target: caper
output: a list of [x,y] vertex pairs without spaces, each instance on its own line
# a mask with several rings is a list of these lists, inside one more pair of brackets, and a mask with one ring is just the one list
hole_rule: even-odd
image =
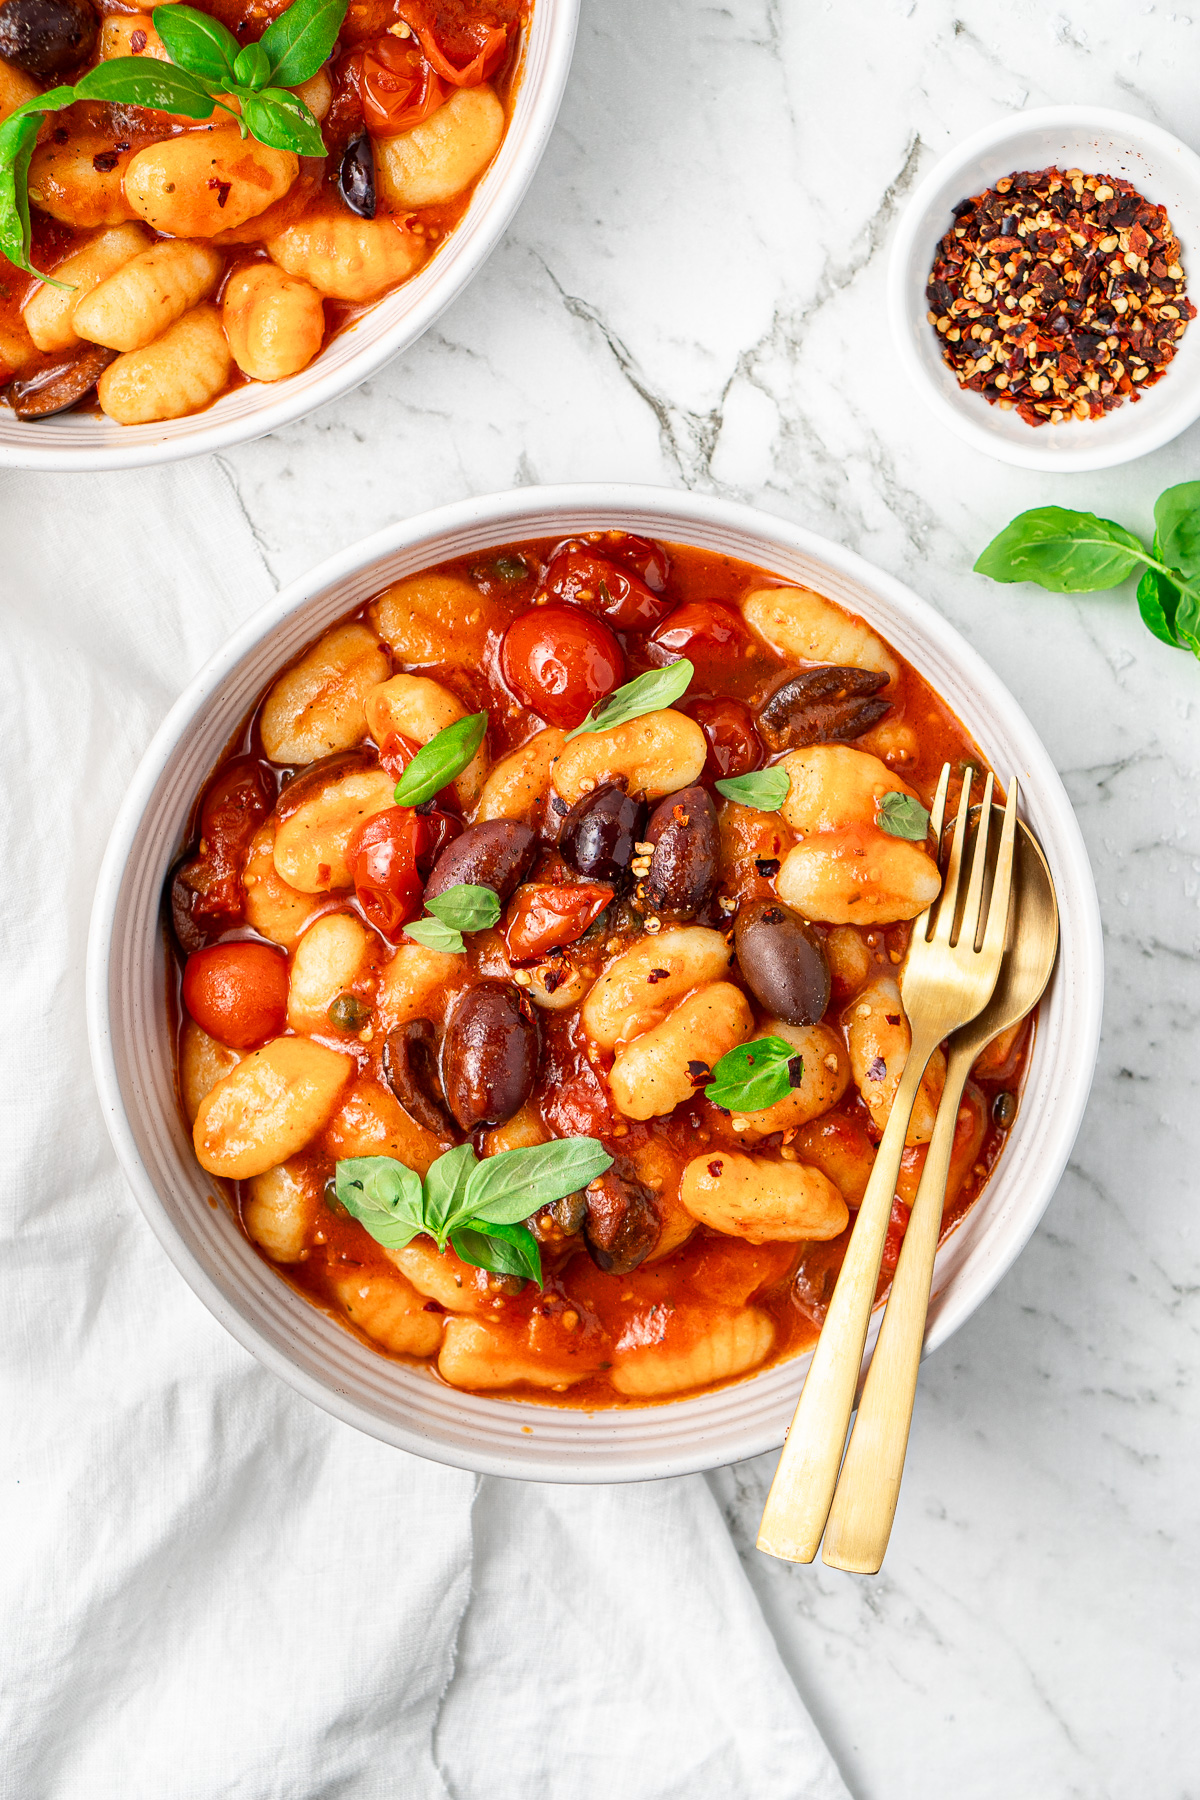
[[566,1236],[577,1235],[582,1229],[587,1210],[586,1198],[582,1191],[577,1191],[554,1202],[549,1210],[560,1231]]
[[329,1006],[327,1016],[331,1025],[340,1032],[349,1033],[358,1033],[367,1022],[370,1016],[370,1008],[354,994],[344,993],[338,995]]
[[502,554],[495,559],[492,565],[492,572],[496,579],[508,584],[515,584],[525,580],[530,574],[529,566],[521,556]]
[[330,1211],[346,1217],[346,1211],[337,1196],[336,1175],[330,1175],[324,1184],[323,1193],[324,1203]]
[[1017,1103],[1015,1095],[1009,1091],[1004,1091],[996,1095],[992,1108],[992,1115],[995,1123],[1002,1129],[1006,1130],[1010,1128],[1015,1119],[1017,1111]]

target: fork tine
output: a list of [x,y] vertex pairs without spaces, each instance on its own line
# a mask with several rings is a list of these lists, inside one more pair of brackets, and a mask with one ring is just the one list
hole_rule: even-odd
[[934,930],[932,941],[948,945],[953,931],[963,856],[966,827],[969,815],[970,797],[974,772],[969,765],[965,770],[954,834]]
[[[941,839],[951,766],[947,761],[942,767],[930,814],[929,829],[933,836],[936,848],[935,857],[940,866],[941,856]],[[914,923],[912,941],[915,945],[920,940],[928,940],[935,897],[934,901]]]
[[986,781],[972,859],[971,870],[958,944],[974,949],[979,935],[980,915],[983,895],[991,821],[994,777],[989,771]]
[[983,954],[999,959],[1005,948],[1009,920],[1011,887],[1017,817],[1018,781],[1014,775],[1010,783],[992,887],[992,891],[983,944]]

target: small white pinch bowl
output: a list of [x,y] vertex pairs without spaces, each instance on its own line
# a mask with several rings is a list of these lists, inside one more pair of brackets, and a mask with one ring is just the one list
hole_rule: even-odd
[[952,223],[952,207],[1013,172],[1057,166],[1127,179],[1147,200],[1164,205],[1179,238],[1191,298],[1200,292],[1200,156],[1163,128],[1120,111],[1084,106],[1062,106],[1021,112],[986,126],[940,160],[914,193],[901,215],[891,253],[888,276],[888,306],[898,357],[925,404],[963,441],[1000,461],[1031,469],[1066,472],[1097,470],[1133,460],[1171,441],[1200,417],[1200,319],[1190,324],[1166,373],[1137,403],[1128,401],[1100,419],[1031,428],[1014,411],[1003,411],[960,385],[942,358],[939,338],[927,319],[926,286],[938,243]]
[[581,0],[536,0],[525,40],[507,132],[495,159],[478,184],[464,218],[415,278],[384,297],[332,340],[306,369],[277,383],[249,382],[224,395],[209,408],[186,418],[125,427],[99,413],[65,413],[40,421],[20,422],[8,407],[0,407],[0,466],[58,472],[115,470],[164,464],[219,451],[278,430],[357,386],[418,339],[476,276],[512,220],[549,142],[569,74]]
[[740,505],[642,486],[533,488],[464,501],[389,527],[292,583],[242,628],[194,679],[151,741],[116,820],[94,898],[86,977],[91,1054],[104,1117],[121,1164],[156,1236],[189,1285],[240,1343],[280,1377],[337,1418],[398,1447],[456,1466],[512,1477],[569,1482],[642,1480],[721,1466],[780,1446],[809,1360],[800,1357],[718,1391],[663,1404],[583,1411],[458,1392],[427,1370],[377,1355],[306,1300],[257,1255],[196,1161],[176,1103],[160,906],[165,877],[182,843],[195,795],[259,693],[308,640],[390,582],[429,565],[516,540],[616,529],[727,554],[819,590],[867,619],[933,684],[971,732],[1004,781],[1020,778],[1024,815],[1046,849],[1061,909],[1061,951],[1039,1019],[1024,1096],[1002,1160],[983,1197],[938,1253],[926,1349],[938,1347],[979,1306],[1015,1260],[1040,1219],[1066,1164],[1088,1098],[1099,1035],[1104,974],[1098,902],[1083,841],[1062,782],[1034,730],[995,674],[929,604],[860,557],[804,529]]

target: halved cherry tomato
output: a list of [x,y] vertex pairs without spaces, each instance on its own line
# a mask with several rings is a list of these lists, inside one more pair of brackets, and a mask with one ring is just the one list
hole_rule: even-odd
[[881,1270],[888,1275],[894,1273],[910,1218],[911,1208],[898,1199],[894,1197],[881,1263]]
[[288,992],[288,962],[284,953],[261,942],[240,941],[209,946],[191,954],[185,966],[182,985],[183,1002],[192,1018],[208,1035],[233,1048],[250,1049],[278,1034],[286,1020]]
[[624,683],[626,666],[620,644],[606,625],[578,607],[560,604],[533,607],[511,623],[502,642],[500,660],[504,679],[516,697],[550,724],[569,730],[582,723],[595,704]]
[[571,541],[557,551],[549,564],[542,585],[542,590],[560,600],[573,603],[603,618],[622,631],[643,632],[652,630],[669,613],[671,603],[635,574],[577,541]]
[[359,94],[366,128],[379,136],[399,135],[420,123],[440,107],[447,97],[447,89],[415,38],[399,39],[385,33],[353,52],[348,65]]
[[427,880],[442,850],[465,830],[462,821],[435,804],[423,803],[422,807],[417,809],[418,827],[416,844],[418,870],[423,881]]
[[701,779],[709,781],[742,775],[758,768],[763,760],[763,746],[755,729],[750,709],[740,701],[724,696],[690,699],[680,703],[678,709],[691,717],[701,726],[709,748]]
[[504,929],[504,938],[511,965],[519,967],[538,962],[553,948],[562,947],[577,940],[613,900],[614,890],[610,887],[592,883],[548,884],[528,883],[518,888],[508,906]]
[[426,822],[411,808],[393,807],[366,818],[355,830],[347,844],[347,860],[361,907],[368,922],[389,939],[396,939],[403,925],[420,911],[423,888],[417,857],[427,838]]
[[401,0],[396,10],[400,19],[415,32],[422,50],[439,77],[455,87],[469,87],[481,83],[498,66],[507,44],[507,29],[502,25],[490,26],[482,21],[461,21],[456,28],[458,38],[464,41],[475,54],[467,64],[458,66],[451,62],[442,43],[436,35],[430,15],[431,10],[424,0]]
[[245,902],[242,872],[250,841],[270,813],[272,799],[268,776],[259,761],[244,755],[227,762],[205,796],[201,809],[198,855],[180,866],[172,885],[172,909],[176,931],[184,950],[198,949],[206,932],[226,929],[242,920]]

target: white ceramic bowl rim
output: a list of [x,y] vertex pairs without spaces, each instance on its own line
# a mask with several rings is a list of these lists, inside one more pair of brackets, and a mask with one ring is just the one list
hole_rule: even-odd
[[276,384],[249,383],[226,394],[200,415],[158,424],[126,426],[92,415],[64,415],[41,422],[18,422],[7,409],[0,411],[0,466],[60,472],[113,470],[164,464],[219,451],[280,429],[357,386],[397,354],[413,344],[474,278],[509,225],[533,177],[550,138],[570,71],[580,0],[537,0],[522,55],[520,76],[505,138],[494,160],[478,184],[465,216],[437,253],[412,280],[376,301],[362,317],[335,338],[309,368]]
[[925,288],[937,242],[949,226],[952,206],[1017,167],[1077,166],[1123,176],[1154,202],[1166,205],[1184,253],[1190,291],[1200,284],[1200,156],[1163,127],[1114,109],[1070,104],[1009,114],[980,129],[941,158],[911,196],[898,223],[888,265],[888,309],[898,358],[923,401],[963,441],[997,459],[1016,466],[1063,473],[1097,470],[1135,459],[1171,441],[1200,415],[1200,318],[1189,327],[1165,376],[1136,403],[1126,402],[1101,419],[1032,428],[961,387],[942,359],[926,315]]
[[652,1478],[718,1466],[778,1447],[797,1394],[806,1359],[784,1363],[726,1389],[657,1406],[582,1411],[458,1393],[427,1372],[375,1355],[296,1293],[256,1257],[226,1207],[213,1208],[176,1108],[164,1008],[165,964],[158,918],[163,876],[181,842],[193,795],[235,725],[278,665],[324,627],[400,574],[515,539],[612,528],[721,550],[795,580],[810,578],[834,599],[871,619],[949,702],[1005,778],[1013,770],[1021,779],[1025,815],[1046,849],[1058,891],[1062,924],[1061,957],[1042,1011],[1023,1102],[999,1168],[980,1201],[939,1252],[927,1348],[942,1344],[995,1286],[1032,1234],[1066,1164],[1087,1100],[1099,1037],[1104,970],[1098,904],[1082,837],[1061,781],[1034,730],[995,674],[940,615],[897,580],[801,527],[733,503],[648,487],[589,485],[524,490],[464,501],[386,528],[289,585],[241,628],[188,685],[147,748],[115,823],[96,889],[86,968],[89,1040],[102,1109],[118,1158],[154,1232],[190,1286],[243,1346],[303,1394],[340,1419],[406,1450],[485,1473],[571,1482]]

